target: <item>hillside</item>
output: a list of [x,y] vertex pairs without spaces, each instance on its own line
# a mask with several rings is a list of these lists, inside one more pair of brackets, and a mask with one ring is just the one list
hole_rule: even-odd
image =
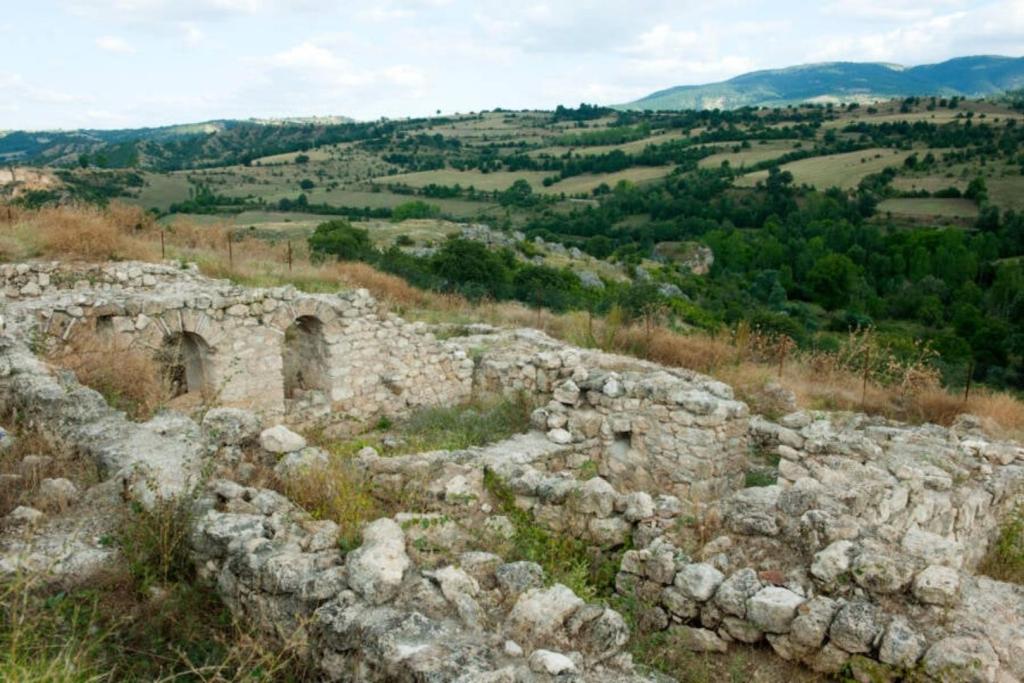
[[296,119],[219,120],[152,128],[101,130],[87,129],[64,131],[0,131],[0,162],[32,163],[38,165],[68,165],[80,163],[103,167],[139,167],[166,170],[188,167],[244,162],[252,158],[310,146],[324,140],[341,141],[358,134],[360,127],[344,117],[312,117]]
[[941,63],[908,67],[893,64],[844,62],[821,63],[752,72],[718,83],[679,86],[659,91],[619,108],[632,110],[733,109],[746,106],[782,106],[810,101],[865,102],[905,96],[981,97],[1019,88],[1024,82],[1024,58],[993,56],[972,56],[953,59]]

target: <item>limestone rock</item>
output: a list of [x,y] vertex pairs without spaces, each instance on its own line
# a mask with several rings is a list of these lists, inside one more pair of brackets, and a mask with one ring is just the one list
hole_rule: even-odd
[[851,565],[851,573],[855,582],[864,588],[876,594],[890,594],[902,592],[911,582],[913,575],[913,568],[907,561],[891,552],[879,551],[864,551],[855,558]]
[[869,653],[873,649],[885,626],[881,612],[878,607],[870,603],[859,601],[845,604],[840,608],[831,625],[829,633],[831,642],[848,653]]
[[554,389],[553,396],[554,400],[565,405],[573,406],[579,401],[580,395],[580,389],[573,380],[569,379]]
[[503,593],[509,596],[517,596],[531,589],[543,585],[544,579],[544,571],[537,563],[522,561],[500,565],[495,571],[496,582]]
[[879,650],[879,659],[883,662],[898,667],[909,669],[913,668],[920,659],[927,645],[925,639],[913,629],[907,619],[900,617],[895,617],[890,623],[882,639]]
[[274,468],[275,474],[282,479],[286,479],[307,473],[317,468],[321,468],[327,465],[329,461],[327,453],[320,449],[311,447],[307,447],[300,450],[285,454]]
[[5,519],[9,525],[16,526],[32,526],[41,522],[45,516],[43,512],[33,508],[19,505],[12,510]]
[[747,601],[763,587],[755,571],[749,568],[737,571],[723,581],[715,594],[715,602],[725,613],[742,619],[746,617]]
[[572,442],[572,435],[566,430],[562,428],[558,428],[556,429],[551,429],[547,434],[549,440],[553,443],[561,445],[566,445]]
[[584,603],[572,590],[561,584],[556,584],[547,589],[531,589],[520,596],[505,621],[505,633],[518,643],[532,646],[545,645],[565,646],[569,644],[565,629],[568,620]]
[[348,581],[350,586],[373,604],[381,604],[390,600],[397,594],[405,572],[410,567],[410,561],[405,549],[405,536],[400,526],[392,519],[378,519],[366,526],[363,531],[363,545],[349,554],[347,564],[349,575]]
[[238,446],[256,442],[260,434],[261,423],[259,416],[252,412],[236,408],[224,407],[215,407],[207,411],[202,420],[202,427],[208,439],[215,444],[221,446]]
[[46,478],[39,483],[38,497],[43,507],[60,510],[68,507],[77,500],[79,493],[77,486],[67,478]]
[[778,485],[747,488],[734,494],[724,502],[724,515],[730,528],[734,533],[748,535],[775,536],[779,531],[776,515],[778,501],[782,490]]
[[761,630],[770,633],[781,634],[790,632],[791,625],[797,614],[797,609],[806,599],[785,588],[769,586],[762,589],[747,601],[747,619]]
[[529,658],[529,665],[532,671],[539,673],[544,673],[551,676],[559,676],[577,673],[576,664],[568,657],[560,653],[547,650],[540,649],[534,651]]
[[653,498],[647,492],[633,492],[626,495],[626,508],[624,512],[624,517],[631,522],[637,522],[654,517],[655,513],[655,506]]
[[839,607],[837,601],[824,596],[816,596],[800,605],[797,609],[797,614],[791,625],[790,636],[794,642],[812,649],[820,648],[828,632],[834,616]]
[[695,628],[682,625],[673,627],[669,631],[671,645],[695,652],[705,652],[726,653],[729,645],[713,631],[702,628]]
[[990,644],[981,639],[966,637],[949,637],[937,642],[928,649],[923,658],[923,668],[928,674],[945,683],[991,683],[995,681],[999,663],[998,657]]
[[701,563],[695,563],[684,566],[676,575],[674,584],[685,597],[700,602],[705,602],[709,600],[724,580],[723,574],[709,564]]
[[577,509],[582,514],[595,516],[601,518],[610,517],[613,513],[618,495],[614,488],[604,479],[600,477],[593,477],[585,482],[580,489]]
[[832,584],[850,569],[852,552],[854,547],[850,541],[836,541],[815,555],[810,570],[812,575],[827,584]]
[[956,570],[945,566],[931,565],[920,572],[914,580],[913,593],[922,603],[937,605],[952,606],[958,601],[960,590],[960,577]]
[[279,425],[263,430],[260,435],[260,444],[263,449],[271,453],[283,454],[290,453],[301,450],[306,447],[306,440],[301,436],[293,432],[283,425]]

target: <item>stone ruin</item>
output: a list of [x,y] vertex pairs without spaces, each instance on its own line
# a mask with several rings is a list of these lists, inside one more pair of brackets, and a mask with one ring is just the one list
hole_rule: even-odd
[[[1024,680],[1024,587],[988,579],[975,571],[1006,518],[1024,502],[1024,448],[989,436],[975,419],[963,415],[952,428],[907,425],[865,415],[798,411],[773,421],[750,413],[726,385],[696,373],[564,345],[536,331],[471,326],[455,336],[384,313],[365,291],[312,296],[289,289],[245,289],[172,266],[128,263],[103,266],[2,265],[5,332],[0,338],[0,410],[36,424],[55,442],[97,462],[103,481],[83,492],[65,514],[45,515],[22,508],[9,515],[0,543],[0,572],[43,570],[56,578],[86,575],[113,560],[115,551],[97,541],[125,496],[147,505],[198,487],[191,549],[197,566],[235,615],[261,626],[269,639],[298,637],[324,680],[595,681],[661,680],[635,666],[625,650],[630,633],[622,614],[548,581],[535,563],[506,562],[479,542],[509,535],[511,523],[484,479],[493,475],[536,523],[608,554],[622,553],[614,588],[644,629],[670,631],[679,647],[700,652],[725,652],[739,643],[758,644],[816,671],[863,681],[914,680],[1008,682]],[[365,449],[354,460],[378,496],[416,502],[416,507],[365,526],[361,547],[343,554],[337,524],[314,520],[281,494],[229,478],[243,447],[274,455],[281,478],[329,457],[283,425],[329,424],[352,430],[381,416],[400,417],[420,406],[457,404],[480,392],[525,392],[538,400],[529,432],[484,447],[396,456]],[[68,373],[52,369],[33,353],[40,346],[71,341],[77,329],[95,330],[165,359],[167,347],[183,394],[200,393],[210,407],[199,420],[167,411],[144,423],[131,423]],[[744,487],[753,456],[774,463],[775,484]]]

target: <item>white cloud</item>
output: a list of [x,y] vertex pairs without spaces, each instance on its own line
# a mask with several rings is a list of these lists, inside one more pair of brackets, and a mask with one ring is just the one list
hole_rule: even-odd
[[99,37],[95,42],[96,46],[101,50],[117,54],[127,55],[135,53],[135,48],[124,39],[116,36],[108,36]]

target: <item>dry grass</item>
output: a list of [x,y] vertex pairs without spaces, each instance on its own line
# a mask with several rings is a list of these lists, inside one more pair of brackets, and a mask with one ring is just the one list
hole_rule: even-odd
[[42,209],[36,212],[24,212],[12,228],[29,251],[37,254],[85,261],[150,260],[160,255],[146,235],[154,231],[151,216],[138,209],[116,203],[105,209],[86,206],[66,206]]
[[50,362],[74,372],[80,383],[99,392],[112,407],[125,412],[134,420],[145,420],[152,416],[170,397],[170,385],[164,369],[153,355],[133,348],[116,336],[82,330],[71,337],[67,344],[54,347],[47,356]]
[[[30,427],[16,428],[12,433],[15,439],[14,446],[0,453],[0,519],[19,505],[41,507],[36,499],[40,482],[47,478],[67,478],[81,487],[93,484],[99,480],[99,474],[95,462],[90,458],[80,458],[73,453],[53,448],[48,440],[37,430]],[[40,456],[44,459],[35,464],[23,463],[25,456]]]
[[386,515],[377,499],[372,495],[369,482],[349,458],[333,457],[328,464],[309,468],[302,472],[275,482],[275,488],[317,519],[332,520],[342,529],[339,537],[342,550],[351,550],[360,545],[362,528],[364,524]]

